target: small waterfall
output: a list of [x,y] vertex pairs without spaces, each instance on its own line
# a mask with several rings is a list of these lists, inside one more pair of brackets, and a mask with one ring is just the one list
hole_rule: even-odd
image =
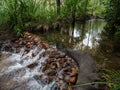
[[1,46],[0,47],[0,85],[3,87],[0,87],[0,90],[61,90],[66,89],[68,85],[71,85],[75,83],[77,79],[78,69],[78,68],[74,60],[66,55],[66,54],[62,52],[57,49],[52,47],[46,43],[47,42],[41,40],[40,37],[37,36],[26,32],[24,35],[24,37],[16,38],[18,39],[9,40],[4,42],[0,42]]
[[[2,60],[0,65],[1,65],[0,67],[2,67],[2,70],[0,70],[0,82],[1,80],[0,84],[8,83],[6,85],[8,84],[8,86],[2,85],[2,87],[0,89],[5,90],[11,89],[14,90],[24,90],[22,89],[27,90],[54,90],[53,87],[55,87],[55,81],[52,82],[47,84],[43,83],[42,85],[42,81],[41,82],[39,78],[39,80],[35,78],[37,74],[42,73],[43,73],[42,70],[42,65],[45,61],[46,59],[47,61],[48,56],[41,55],[45,52],[45,49],[42,49],[38,47],[35,48],[30,50],[26,55],[25,52],[25,48],[21,48],[20,52],[19,53],[15,53],[16,51],[13,52],[13,53],[5,51],[4,46],[2,49],[2,55],[7,56],[7,55],[9,56],[4,59],[6,60]],[[9,86],[9,81],[12,84],[10,85]],[[35,62],[36,64],[32,66],[32,64],[34,64]],[[8,55],[9,53],[10,55],[10,56]],[[39,83],[40,81],[41,83]]]

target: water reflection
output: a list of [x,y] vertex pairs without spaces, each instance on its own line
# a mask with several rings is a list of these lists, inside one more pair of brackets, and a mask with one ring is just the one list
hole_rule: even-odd
[[51,33],[50,32],[46,33],[46,39],[51,42],[52,42],[52,44],[58,43],[65,47],[74,48],[72,49],[81,50],[85,50],[86,47],[92,49],[92,48],[96,48],[99,43],[97,42],[100,38],[100,35],[99,35],[103,29],[104,25],[105,27],[105,22],[102,20],[93,20],[95,19],[87,21],[85,22],[87,23],[80,23],[78,22],[74,25],[76,26],[71,25],[67,25],[63,27],[62,27],[60,31],[55,31]]
[[67,48],[71,48],[77,50],[81,52],[87,52],[91,53],[96,61],[99,65],[101,67],[112,69],[118,69],[120,63],[119,58],[120,53],[114,54],[117,52],[113,52],[114,45],[112,41],[114,40],[103,37],[101,32],[102,32],[105,25],[106,24],[104,20],[97,20],[91,19],[93,20],[89,20],[84,23],[78,23],[80,22],[75,23],[75,25],[76,26],[67,24],[62,27],[61,30],[56,30],[51,32],[47,32],[45,35],[46,40],[47,40],[53,45],[57,44],[56,43],[62,46]]

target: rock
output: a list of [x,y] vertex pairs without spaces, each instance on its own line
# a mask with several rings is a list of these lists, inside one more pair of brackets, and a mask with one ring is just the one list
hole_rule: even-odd
[[74,76],[74,75],[78,74],[78,68],[76,66],[72,68],[71,67],[71,71],[70,76]]
[[60,63],[58,61],[56,62],[58,69],[60,67]]
[[69,83],[74,84],[75,84],[76,80],[76,79],[75,75],[74,77],[70,77],[69,82]]
[[67,83],[70,83],[70,76],[68,75],[67,74],[64,78]]
[[42,73],[37,74],[38,77],[41,77],[45,74]]
[[44,82],[49,83],[50,82],[50,78],[48,76],[44,76],[43,78]]
[[42,47],[42,48],[47,49],[48,47],[48,45],[44,43],[41,43]]
[[26,67],[30,68],[33,68],[39,64],[35,62],[35,63],[30,64]]
[[[75,60],[78,66],[78,73],[79,71],[78,75],[77,84],[78,84],[82,83],[80,84],[87,83],[97,81],[101,81],[100,77],[97,73],[97,68],[95,63],[93,59],[92,60],[92,56],[88,53],[80,53],[76,51],[69,49],[62,49],[60,48],[62,51],[66,53],[66,55],[67,55]],[[100,86],[95,84],[96,85],[92,85],[81,87],[77,87],[73,89],[75,90],[97,90],[101,87]],[[70,81],[72,81],[70,82],[74,81],[74,79],[73,77]],[[73,69],[72,68],[73,74],[75,69],[74,68]],[[99,90],[103,90],[105,89],[101,89]]]
[[57,64],[54,62],[52,62],[51,65],[51,69],[56,69],[57,68]]
[[19,53],[20,52],[20,48],[16,48],[16,53]]
[[58,75],[59,79],[59,80],[63,80],[64,79],[64,75],[60,74]]
[[56,76],[56,71],[51,69],[47,70],[46,69],[45,74],[47,74],[49,76]]
[[67,86],[67,82],[66,84],[63,80],[59,80],[58,85],[60,86],[60,90],[66,90],[68,85]]

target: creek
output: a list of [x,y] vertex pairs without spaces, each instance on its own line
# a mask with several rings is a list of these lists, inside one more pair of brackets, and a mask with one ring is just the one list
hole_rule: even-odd
[[114,48],[115,48],[114,41],[103,34],[104,27],[106,24],[107,23],[103,20],[101,19],[95,20],[97,19],[93,19],[89,20],[84,23],[76,22],[75,25],[69,24],[66,23],[60,30],[56,30],[51,32],[47,32],[44,36],[46,40],[48,40],[55,48],[57,43],[65,48],[70,48],[76,50],[80,52],[87,52],[91,53],[93,57],[96,62],[96,63],[100,69],[106,69],[113,70],[111,69],[119,70],[120,68],[120,53],[119,51],[115,51]]

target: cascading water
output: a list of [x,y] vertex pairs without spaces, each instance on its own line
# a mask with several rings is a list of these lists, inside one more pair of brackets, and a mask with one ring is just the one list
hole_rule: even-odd
[[42,41],[34,35],[29,33],[25,33],[24,37],[9,41],[9,40],[5,42],[0,42],[1,45],[0,48],[0,90],[62,90],[66,88],[67,88],[67,86],[72,84],[76,82],[78,71],[77,73],[78,69],[77,66],[74,60],[69,57],[64,53],[50,46],[46,43]]
[[[1,90],[11,90],[9,89],[16,90],[30,90],[28,89],[33,90],[51,90],[51,88],[54,84],[55,83],[54,81],[49,84],[43,85],[38,83],[34,78],[34,76],[40,73],[42,73],[41,69],[42,67],[42,63],[46,61],[45,60],[49,57],[45,56],[46,57],[40,57],[40,55],[44,52],[46,51],[43,49],[41,49],[37,47],[36,48],[29,51],[27,55],[26,53],[24,56],[24,50],[26,49],[22,48],[20,52],[21,53],[14,53],[2,51],[1,54],[5,56],[6,54],[6,56],[10,54],[11,55],[6,58],[5,59],[7,60],[2,60],[0,66],[1,70],[0,68],[0,81],[1,85],[3,84],[1,83],[7,83],[9,84],[9,82],[6,81],[10,81],[10,85],[11,84],[14,84],[11,86],[8,86],[7,85],[7,84],[4,84],[7,86],[2,86],[1,87]],[[29,65],[34,63],[38,63],[37,64],[34,68],[31,69],[27,67]],[[37,55],[34,57],[32,57],[32,53],[33,54]],[[23,85],[23,83],[25,84],[27,85]],[[2,55],[1,58],[3,57]],[[4,65],[7,64],[9,65]]]

